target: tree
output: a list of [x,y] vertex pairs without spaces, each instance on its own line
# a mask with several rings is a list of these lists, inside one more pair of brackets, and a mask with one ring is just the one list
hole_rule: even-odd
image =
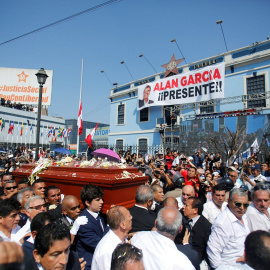
[[243,125],[243,127],[239,129],[239,126],[237,126],[236,132],[232,132],[229,128],[225,127],[225,129],[224,133],[219,133],[210,135],[208,139],[210,146],[213,146],[222,156],[226,156],[226,160],[228,160],[228,166],[231,166],[233,160],[237,155],[241,149],[245,139],[246,135],[246,129]]

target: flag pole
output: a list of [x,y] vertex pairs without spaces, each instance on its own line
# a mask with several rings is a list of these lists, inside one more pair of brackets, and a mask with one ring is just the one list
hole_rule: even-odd
[[[83,74],[84,60],[82,57],[82,63],[81,74],[81,78],[80,91],[80,95],[79,104],[81,104],[82,94],[82,88]],[[78,126],[77,141],[77,157],[79,153],[79,128]]]

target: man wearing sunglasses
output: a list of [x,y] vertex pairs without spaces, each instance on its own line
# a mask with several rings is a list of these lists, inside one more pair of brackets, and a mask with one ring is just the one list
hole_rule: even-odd
[[259,183],[253,189],[251,194],[252,202],[249,207],[246,214],[250,231],[261,230],[269,231],[270,229],[270,210],[269,206],[270,202],[270,191],[267,185],[266,185]]
[[8,180],[4,185],[4,192],[5,196],[2,198],[5,199],[10,198],[17,194],[18,192],[17,185],[15,181],[16,180]]
[[230,192],[228,203],[228,207],[219,215],[218,215],[213,224],[210,236],[208,241],[207,248],[207,252],[210,262],[212,268],[216,268],[222,264],[231,265],[236,265],[238,260],[244,255],[244,242],[246,237],[250,231],[248,227],[248,223],[246,218],[244,215],[246,212],[249,205],[248,202],[248,197],[245,191],[238,188],[233,188]]

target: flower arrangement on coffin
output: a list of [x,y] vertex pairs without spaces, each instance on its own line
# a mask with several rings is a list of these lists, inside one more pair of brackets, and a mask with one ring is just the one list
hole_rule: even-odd
[[53,165],[62,166],[67,165],[74,160],[70,157],[65,157],[67,158],[64,158],[59,161],[54,162]]
[[52,163],[52,161],[46,158],[42,159],[39,159],[37,163],[36,162],[36,166],[35,169],[34,169],[29,177],[29,181],[32,186],[33,184],[39,177],[37,175],[42,171],[48,168]]
[[127,172],[129,171],[124,170],[121,174],[121,177],[119,178],[115,177],[116,180],[129,178],[132,179],[136,178],[137,177],[142,177],[139,175],[137,175],[133,173]]

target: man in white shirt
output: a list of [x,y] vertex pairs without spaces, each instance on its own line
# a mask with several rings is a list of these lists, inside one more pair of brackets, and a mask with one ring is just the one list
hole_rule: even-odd
[[256,164],[252,166],[251,167],[251,174],[250,176],[244,175],[243,176],[246,181],[246,183],[250,191],[256,184],[262,182],[263,184],[266,180],[266,177],[261,174],[261,168],[260,164]]
[[212,225],[214,221],[217,216],[226,208],[227,204],[227,202],[225,202],[225,197],[226,191],[224,186],[222,185],[217,185],[213,187],[212,192],[212,201],[210,201],[204,204],[204,208],[202,214]]
[[121,206],[114,206],[108,211],[107,216],[107,220],[110,227],[109,231],[101,240],[98,244],[95,250],[92,262],[91,270],[110,270],[111,266],[111,262],[112,254],[117,245],[124,242],[132,226],[132,217],[129,212],[125,207]]
[[20,206],[19,202],[16,201],[11,199],[6,199],[0,202],[0,237],[2,237],[4,241],[13,241],[15,231],[18,227],[18,223],[20,219],[19,212]]
[[131,243],[138,248],[142,250],[145,269],[150,270],[154,269],[157,270],[174,270],[172,269],[184,270],[195,269],[189,260],[182,252],[178,251],[176,246],[174,240],[179,231],[182,224],[182,217],[178,210],[172,207],[165,207],[159,211],[156,222],[157,231],[140,232],[133,236]]
[[32,196],[34,197],[30,197],[26,202],[24,206],[26,211],[26,214],[29,218],[24,226],[17,232],[15,236],[17,242],[23,243],[23,238],[29,234],[30,236],[31,228],[30,230],[31,222],[33,219],[38,213],[45,212],[47,211],[45,204],[45,201],[39,196]]
[[269,206],[270,202],[270,191],[268,187],[266,185],[259,183],[254,188],[251,194],[252,200],[252,202],[248,208],[247,212],[246,213],[248,224],[250,231],[261,230],[270,231],[270,210]]
[[178,167],[179,165],[180,157],[177,151],[174,151],[173,156],[174,156],[174,160],[172,164],[172,166]]
[[247,237],[245,241],[245,245],[244,264],[238,265],[237,266],[223,265],[222,265],[216,269],[218,270],[255,270],[253,269],[267,270],[269,269],[270,247],[269,242],[270,244],[270,233],[266,231],[260,230],[256,230],[258,231],[251,232]]
[[228,207],[216,218],[212,226],[211,234],[210,235],[207,246],[207,252],[210,263],[212,268],[216,268],[220,265],[224,264],[235,265],[237,260],[244,255],[244,242],[246,237],[250,231],[248,227],[247,221],[245,215],[248,205],[248,197],[246,192],[242,190],[237,188],[233,188],[230,192],[228,203]]
[[195,195],[195,191],[193,187],[194,186],[189,185],[182,187],[182,196],[181,196],[177,198],[176,198],[178,202],[179,209],[183,209],[182,208],[187,200],[191,197],[194,197]]

